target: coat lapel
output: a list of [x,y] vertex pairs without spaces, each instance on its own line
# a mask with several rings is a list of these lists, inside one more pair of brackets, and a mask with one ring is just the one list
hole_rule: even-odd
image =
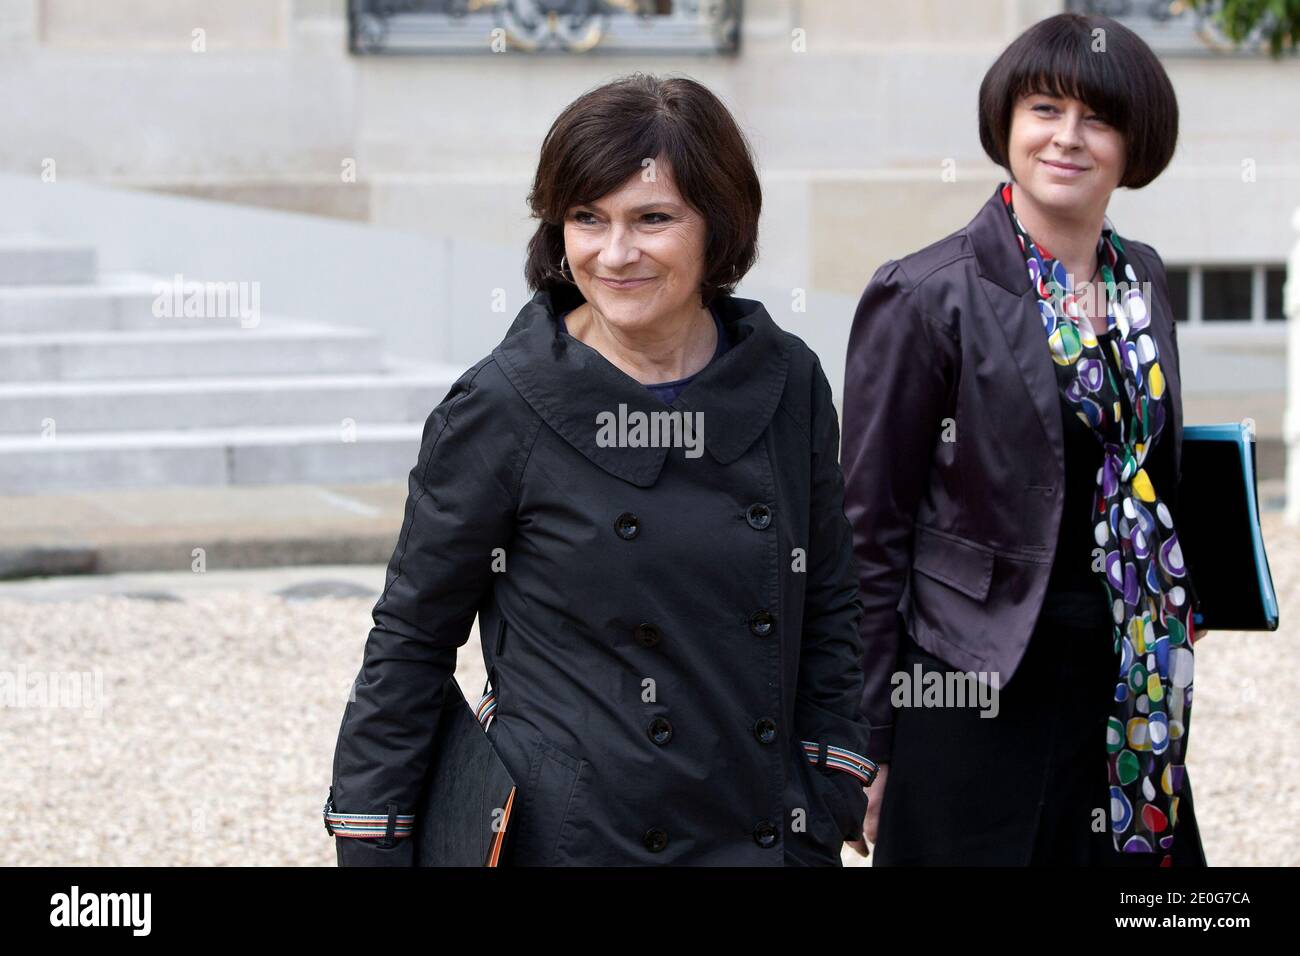
[[[764,432],[779,403],[784,387],[791,345],[758,301],[721,296],[715,304],[733,342],[729,350],[701,371],[669,407],[590,347],[563,332],[551,294],[541,290],[526,304],[493,354],[514,387],[549,427],[590,461],[611,475],[644,488],[656,483],[669,449],[662,447],[605,446],[597,443],[597,415],[603,412],[618,413],[622,404],[628,413],[702,412],[704,448],[722,465],[735,460]],[[558,313],[578,302],[559,304]]]
[[1064,440],[1058,386],[1033,288],[1030,283],[1027,267],[999,193],[996,189],[993,195],[967,227],[977,262],[983,287],[1028,393],[1028,397],[1042,424],[1046,436],[1055,453],[1059,469],[1064,472]]

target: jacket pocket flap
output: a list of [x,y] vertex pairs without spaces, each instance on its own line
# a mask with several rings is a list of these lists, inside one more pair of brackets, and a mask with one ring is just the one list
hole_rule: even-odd
[[991,584],[995,555],[992,550],[979,546],[953,535],[917,524],[915,530],[913,568],[920,573],[939,581],[980,602],[986,601]]

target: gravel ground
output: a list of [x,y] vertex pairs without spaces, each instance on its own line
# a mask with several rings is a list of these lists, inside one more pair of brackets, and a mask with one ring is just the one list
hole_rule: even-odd
[[[263,590],[192,586],[193,576],[158,576],[159,585],[133,596],[105,594],[51,599],[0,587],[0,678],[25,687],[30,698],[0,712],[0,815],[7,837],[0,845],[0,865],[335,865],[333,845],[320,823],[335,739],[350,684],[359,666],[374,597],[360,588],[361,597],[288,597]],[[1212,865],[1300,865],[1300,657],[1293,622],[1300,611],[1300,531],[1285,527],[1276,513],[1265,515],[1265,529],[1285,627],[1275,634],[1212,633],[1199,645],[1190,769],[1207,857]],[[478,691],[485,677],[475,634],[461,653],[458,677],[469,694]],[[31,695],[51,674],[60,692],[42,702]],[[845,863],[865,863],[846,849]]]

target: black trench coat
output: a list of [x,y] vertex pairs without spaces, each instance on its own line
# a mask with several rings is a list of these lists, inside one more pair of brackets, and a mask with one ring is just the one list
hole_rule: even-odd
[[[703,414],[703,447],[605,447],[598,439],[597,414],[668,411],[646,388],[559,328],[551,296],[542,291],[523,308],[499,347],[463,375],[427,420],[401,529],[334,756],[332,802],[339,813],[412,815],[430,755],[442,688],[478,614],[484,659],[498,701],[488,735],[519,786],[506,862],[535,865],[688,864],[729,865],[839,864],[841,839],[859,837],[867,799],[856,774],[807,758],[803,741],[864,754],[869,728],[857,711],[862,689],[857,581],[838,458],[839,430],[831,392],[817,359],[801,340],[779,329],[760,303],[728,296],[716,303],[733,344],[684,390],[670,409]],[[413,841],[335,837],[341,865],[410,865]]]

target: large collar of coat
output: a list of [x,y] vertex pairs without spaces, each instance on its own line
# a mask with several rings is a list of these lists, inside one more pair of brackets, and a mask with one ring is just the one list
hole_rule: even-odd
[[[593,349],[564,332],[557,318],[557,306],[549,292],[540,291],[526,304],[493,354],[511,383],[546,424],[592,462],[610,474],[644,488],[655,484],[669,449],[662,447],[605,447],[597,443],[599,412],[618,413],[622,404],[628,412],[702,412],[704,449],[718,462],[725,465],[739,458],[765,430],[779,403],[785,383],[792,347],[759,301],[720,295],[714,303],[733,343],[727,351],[701,371],[670,406],[665,406],[644,386],[614,366]],[[581,303],[581,299],[558,303],[558,312]]]

